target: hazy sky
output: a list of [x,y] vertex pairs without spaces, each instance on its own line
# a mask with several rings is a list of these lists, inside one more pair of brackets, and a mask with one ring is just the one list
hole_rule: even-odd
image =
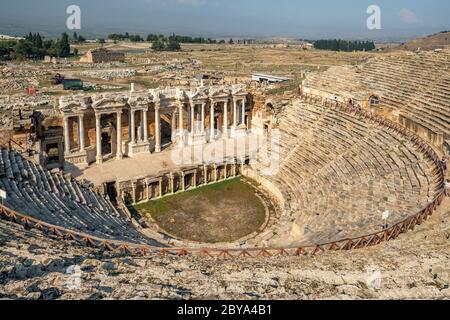
[[[112,32],[151,33],[176,33],[186,35],[197,35],[217,37],[260,37],[283,36],[302,38],[325,38],[332,37],[355,38],[398,38],[421,35],[450,29],[450,1],[445,0],[270,0],[0,0],[0,33],[14,33],[18,35],[31,31],[39,31],[45,34],[55,35],[67,30],[65,24],[67,18],[66,7],[72,4],[79,5],[82,13],[80,34],[102,36]],[[366,28],[367,7],[373,4],[380,6],[382,30],[371,31]]]

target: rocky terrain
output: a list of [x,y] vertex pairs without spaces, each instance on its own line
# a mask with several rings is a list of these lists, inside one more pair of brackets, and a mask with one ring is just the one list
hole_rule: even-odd
[[285,257],[220,260],[193,257],[153,256],[144,258],[119,256],[88,249],[47,237],[36,231],[27,231],[11,222],[0,221],[0,298],[15,299],[220,299],[450,299],[449,281],[450,277],[450,200],[448,197],[433,217],[414,231],[402,236],[397,240],[372,248],[348,252],[329,252],[313,257]]
[[123,79],[126,78],[130,78],[136,75],[136,71],[135,70],[127,69],[117,69],[116,70],[112,70],[90,71],[83,71],[81,74],[83,77],[96,78],[104,80]]

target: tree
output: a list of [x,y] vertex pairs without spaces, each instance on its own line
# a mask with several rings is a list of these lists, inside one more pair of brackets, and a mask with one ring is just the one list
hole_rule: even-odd
[[39,49],[42,49],[43,47],[43,43],[42,38],[39,33],[36,36],[35,46]]
[[173,39],[171,41],[170,39],[166,47],[166,50],[171,51],[180,51],[181,49],[180,43]]
[[147,42],[153,42],[158,39],[158,35],[154,34],[149,34],[147,37]]
[[64,32],[61,37],[59,51],[59,57],[66,57],[70,56],[70,47],[68,34]]
[[375,49],[375,45],[373,41],[350,41],[334,39],[335,40],[319,40],[314,42],[314,48],[321,50],[343,51],[347,52],[358,51],[370,51]]
[[232,38],[229,40],[229,44],[234,44],[234,40]]
[[153,41],[152,45],[152,49],[155,51],[163,51],[165,50],[165,46],[164,42],[159,39],[158,39],[154,41]]

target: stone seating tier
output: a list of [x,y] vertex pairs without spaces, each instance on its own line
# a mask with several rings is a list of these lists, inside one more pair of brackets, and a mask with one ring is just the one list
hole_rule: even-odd
[[145,236],[130,223],[114,206],[109,200],[87,188],[82,187],[73,179],[65,177],[59,173],[53,174],[32,162],[25,160],[17,153],[2,150],[0,160],[0,188],[7,192],[6,206],[12,209],[44,222],[103,239],[154,245],[159,245],[156,241]]
[[335,109],[326,108],[318,104],[312,104],[297,100],[282,113],[279,123],[281,134],[280,146],[281,168],[276,176],[268,177],[280,190],[285,200],[286,206],[284,215],[274,227],[264,234],[264,241],[272,245],[306,245],[338,240],[378,231],[382,226],[381,213],[387,210],[391,212],[389,222],[395,223],[410,216],[419,210],[433,199],[438,190],[438,183],[432,179],[432,162],[426,158],[406,139],[360,117]]
[[360,66],[333,67],[322,73],[315,73],[308,76],[305,86],[314,89],[334,95],[361,100],[367,99],[369,94],[377,94],[381,96],[383,105],[399,111],[406,117],[436,133],[443,133],[450,137],[450,72],[450,50],[444,50],[440,53],[428,52],[421,55],[402,53],[396,55],[376,57]]

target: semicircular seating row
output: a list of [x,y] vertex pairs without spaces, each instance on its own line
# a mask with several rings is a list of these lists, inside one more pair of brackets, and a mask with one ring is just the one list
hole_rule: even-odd
[[450,140],[450,50],[446,49],[441,52],[425,52],[421,54],[401,53],[385,55],[370,59],[359,67],[353,66],[345,66],[333,67],[322,73],[315,73],[308,75],[306,82],[307,87],[332,94],[341,94],[345,96],[353,96],[358,99],[365,99],[368,93],[375,93],[381,95],[383,105],[399,111],[406,117],[436,133],[443,133]]
[[342,111],[298,101],[286,108],[280,118],[279,128],[281,132],[280,147],[280,168],[276,176],[266,176],[281,192],[285,201],[285,210],[278,222],[274,227],[260,235],[256,241],[262,241],[272,246],[303,245],[312,245],[352,238],[380,231],[383,226],[382,213],[388,210],[391,214],[388,221],[391,225],[417,213],[429,202],[431,202],[438,191],[439,185],[432,173],[433,163],[402,137],[362,118]]
[[121,214],[107,198],[81,185],[72,178],[68,178],[59,173],[52,173],[31,161],[25,160],[20,154],[2,149],[0,157],[0,188],[6,191],[7,197],[4,204],[9,208],[18,212],[47,223],[102,239],[159,246],[158,242],[144,235],[129,221]]

